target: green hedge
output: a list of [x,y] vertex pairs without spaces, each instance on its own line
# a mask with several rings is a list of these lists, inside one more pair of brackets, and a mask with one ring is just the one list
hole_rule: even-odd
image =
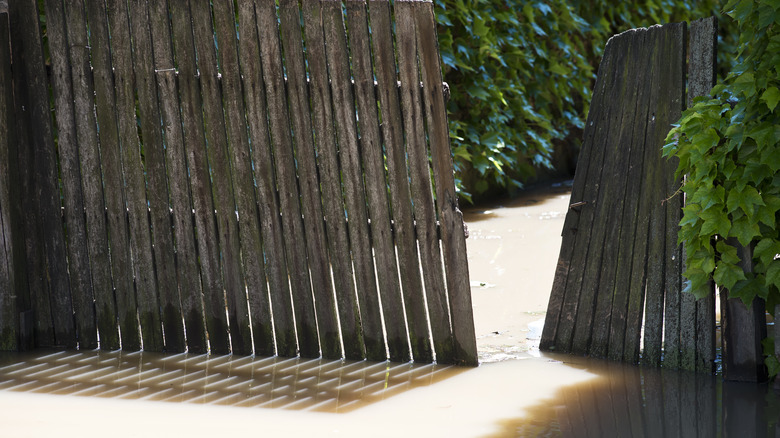
[[691,20],[712,15],[718,8],[713,0],[704,0],[684,3],[679,1],[611,2],[604,0],[585,0],[575,1],[549,0],[533,2],[514,0],[436,0],[440,44],[445,78],[453,90],[449,104],[450,128],[458,187],[463,198],[471,202],[487,192],[505,192],[520,186],[542,168],[551,168],[555,146],[578,148],[598,65],[606,41],[612,35],[631,28],[675,21]]

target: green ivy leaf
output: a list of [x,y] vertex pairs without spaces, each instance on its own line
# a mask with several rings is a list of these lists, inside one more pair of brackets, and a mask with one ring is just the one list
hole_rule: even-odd
[[770,87],[761,95],[761,100],[765,102],[770,111],[773,112],[777,105],[780,100],[780,90],[775,87]]
[[766,275],[766,286],[770,286],[772,285],[776,288],[780,289],[780,260],[774,260],[768,264]]
[[722,240],[719,240],[716,245],[717,250],[721,257],[721,261],[725,263],[734,265],[739,264],[741,260],[737,254],[737,248],[734,247]]
[[754,249],[754,257],[758,258],[764,266],[769,266],[770,264],[780,252],[780,241],[768,237],[760,240]]
[[736,237],[743,246],[748,246],[756,236],[760,236],[760,231],[757,224],[751,224],[747,216],[744,216],[733,222],[730,232],[730,237]]
[[730,290],[731,290],[738,281],[747,279],[746,278],[745,274],[741,268],[733,264],[721,261],[717,265],[713,278],[717,284]]

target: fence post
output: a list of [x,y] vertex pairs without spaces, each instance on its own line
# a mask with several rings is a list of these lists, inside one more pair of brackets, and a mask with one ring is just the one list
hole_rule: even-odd
[[[721,312],[723,355],[723,380],[732,381],[759,382],[767,381],[767,370],[764,364],[761,342],[766,336],[765,309],[765,303],[763,299],[755,298],[748,309],[740,299],[734,298],[729,298],[729,293],[725,288],[721,288]],[[741,260],[740,264],[745,272],[752,272],[752,258],[753,250],[752,246],[745,247],[739,244],[736,239],[732,238],[726,241],[731,245],[737,247],[737,253]]]

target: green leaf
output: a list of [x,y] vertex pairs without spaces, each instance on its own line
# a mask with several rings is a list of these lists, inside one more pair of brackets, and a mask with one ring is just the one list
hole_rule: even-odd
[[734,247],[728,244],[723,240],[719,240],[716,245],[716,248],[721,257],[721,261],[728,264],[738,264],[741,260],[737,254],[737,248]]
[[721,261],[717,265],[713,278],[717,284],[730,290],[738,281],[747,279],[742,269],[735,265]]
[[770,87],[761,95],[761,100],[764,101],[771,112],[774,112],[774,110],[780,100],[780,90],[775,87]]
[[771,238],[763,238],[758,243],[754,249],[754,257],[758,258],[764,266],[769,266],[770,264],[780,252],[780,242]]
[[766,286],[770,286],[772,285],[776,288],[780,289],[780,260],[775,260],[769,263],[766,274]]
[[743,217],[733,222],[730,232],[730,236],[736,237],[743,246],[748,246],[756,236],[760,236],[760,231],[757,224],[751,224],[747,216],[743,216]]

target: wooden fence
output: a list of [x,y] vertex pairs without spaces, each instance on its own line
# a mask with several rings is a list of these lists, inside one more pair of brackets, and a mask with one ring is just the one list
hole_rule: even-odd
[[31,345],[156,351],[225,353],[428,362],[476,365],[477,359],[462,218],[457,206],[433,10],[431,1],[404,0],[276,1],[114,0],[42,1],[16,0],[0,18],[0,201],[3,250],[0,260],[0,348],[14,349]]
[[[672,123],[678,120],[686,103],[686,77],[689,97],[705,95],[713,85],[717,24],[713,18],[692,23],[689,42],[686,23],[680,23],[628,31],[609,40],[600,67],[571,198],[571,206],[564,225],[562,245],[541,342],[542,349],[601,357],[635,363],[641,359],[642,363],[684,369],[713,372],[715,368],[715,300],[713,295],[697,302],[691,294],[683,293],[683,251],[676,237],[683,201],[679,180],[675,180],[676,161],[662,159],[661,149]],[[686,76],[686,60],[689,52],[690,57]]]

